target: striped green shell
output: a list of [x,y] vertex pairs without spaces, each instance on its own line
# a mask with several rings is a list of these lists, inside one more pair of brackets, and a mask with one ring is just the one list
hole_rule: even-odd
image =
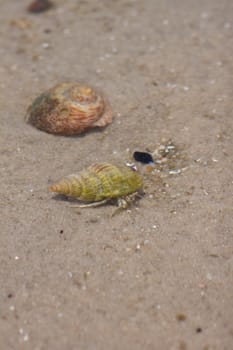
[[143,184],[143,180],[141,176],[138,172],[127,166],[117,166],[106,163],[101,163],[97,164],[94,164],[90,166],[85,170],[76,175],[72,175],[49,187],[50,191],[59,193],[76,198],[83,201],[90,202],[98,202],[107,199],[123,197],[136,192],[142,188]]

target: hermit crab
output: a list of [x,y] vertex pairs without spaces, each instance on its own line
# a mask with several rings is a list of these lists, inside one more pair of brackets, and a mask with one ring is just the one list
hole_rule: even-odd
[[27,122],[39,129],[49,133],[67,136],[80,134],[90,129],[97,127],[104,127],[112,122],[112,110],[109,103],[104,95],[96,90],[86,85],[79,83],[73,83],[65,82],[59,84],[39,95],[28,109],[26,117]]
[[116,200],[119,207],[126,208],[131,197],[129,196],[138,194],[142,192],[143,184],[143,177],[138,173],[134,167],[125,165],[118,166],[107,163],[98,163],[90,166],[85,170],[77,174],[71,175],[57,183],[49,187],[50,191],[62,194],[76,198],[84,203],[83,205],[79,205],[79,207],[95,206],[100,205],[112,200]]

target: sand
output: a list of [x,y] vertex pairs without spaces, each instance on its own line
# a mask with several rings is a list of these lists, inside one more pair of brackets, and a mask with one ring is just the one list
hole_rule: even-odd
[[[232,0],[144,0],[106,0],[54,1],[55,7],[46,12],[35,15],[27,13],[28,1],[0,1],[0,33],[1,72],[0,89],[1,122],[0,135],[1,176],[1,217],[0,254],[1,260],[0,339],[1,349],[58,350],[62,349],[109,350],[168,350],[233,350],[233,305],[232,296],[233,274],[232,203],[232,147],[233,4]],[[54,197],[47,189],[51,183],[71,173],[77,172],[95,162],[105,161],[123,163],[131,160],[134,150],[153,152],[169,142],[175,145],[175,154],[146,178],[145,196],[128,209],[112,216],[115,206],[107,205],[97,208],[73,209],[70,201]],[[25,123],[26,110],[35,97],[45,90],[62,81],[83,81],[102,90],[108,96],[114,112],[114,122],[104,130],[91,132],[79,137],[59,137],[42,132]]]

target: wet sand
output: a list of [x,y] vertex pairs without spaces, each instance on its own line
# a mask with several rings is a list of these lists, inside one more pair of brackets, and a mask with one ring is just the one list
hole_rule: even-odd
[[[233,274],[232,204],[232,145],[233,3],[229,0],[184,1],[152,0],[87,1],[54,0],[55,7],[36,16],[27,12],[28,1],[0,1],[1,105],[0,149],[1,165],[1,219],[0,252],[1,260],[0,339],[1,349],[54,350],[58,349],[191,350],[229,350],[233,348],[233,307],[232,296]],[[97,208],[73,209],[69,201],[57,198],[46,190],[51,183],[69,174],[77,172],[95,162],[123,163],[131,160],[134,150],[153,152],[169,142],[175,145],[175,153],[145,179],[145,196],[128,210],[123,211],[112,217],[114,205],[107,205]],[[25,123],[26,110],[35,97],[45,90],[62,81],[83,81],[102,90],[110,100],[114,113],[114,122],[104,130],[91,132],[79,137],[59,137],[42,132]]]

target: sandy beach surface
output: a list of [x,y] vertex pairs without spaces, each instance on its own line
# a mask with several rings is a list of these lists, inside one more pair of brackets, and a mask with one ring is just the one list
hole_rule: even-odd
[[[54,7],[37,15],[27,12],[28,0],[8,1],[0,0],[0,104],[1,108],[0,149],[1,192],[0,277],[0,349],[5,350],[15,349],[46,350],[233,350],[233,265],[232,206],[233,168],[232,164],[233,56],[233,2],[229,0],[111,0],[54,0]],[[145,195],[128,209],[111,216],[116,207],[110,204],[96,208],[74,209],[71,201],[59,198],[48,192],[48,186],[60,178],[79,171],[96,162],[124,163],[131,160],[134,150],[154,152],[156,160],[169,144],[172,149],[152,173],[145,176]],[[38,130],[25,122],[26,109],[41,92],[63,81],[81,81],[102,90],[110,100],[114,114],[114,122],[103,130],[90,132],[78,137],[55,136]]]

